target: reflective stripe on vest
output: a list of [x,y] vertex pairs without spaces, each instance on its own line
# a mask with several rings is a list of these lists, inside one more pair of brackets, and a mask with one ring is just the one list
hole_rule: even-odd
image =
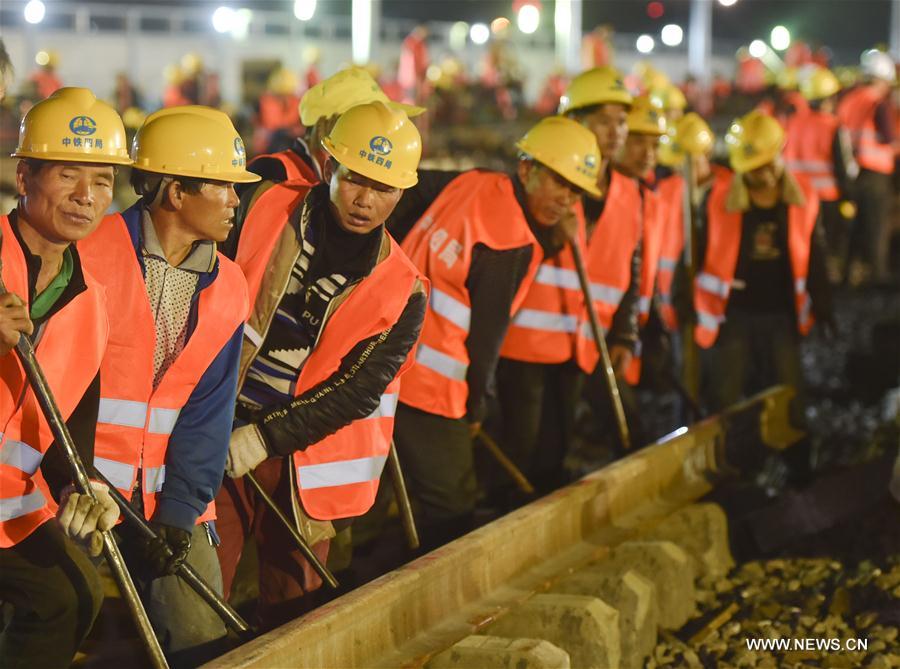
[[416,355],[416,362],[436,372],[447,379],[458,381],[465,381],[468,367],[467,363],[461,362],[444,353],[424,344],[420,343]]
[[297,468],[299,486],[304,490],[311,490],[328,487],[348,485],[376,480],[380,476],[387,458],[386,456],[377,456],[337,462],[333,462],[303,466]]
[[572,333],[576,331],[578,324],[578,316],[523,308],[518,311],[512,321],[516,326],[533,329],[553,332]]
[[523,304],[543,258],[543,251],[532,233],[514,191],[512,180],[505,174],[475,170],[459,175],[445,187],[404,239],[402,248],[412,262],[431,283],[431,294],[422,329],[415,364],[404,377],[400,397],[403,403],[426,412],[451,418],[460,418],[465,415],[468,390],[466,379],[469,361],[465,342],[469,332],[471,302],[466,283],[470,271],[474,246],[481,245],[495,251],[505,251],[528,246],[532,248],[530,264],[512,300],[509,317],[513,317]]
[[538,284],[545,285],[571,290],[581,290],[577,270],[550,266],[545,263],[539,266],[534,282]]
[[21,517],[39,510],[45,506],[47,502],[44,496],[40,490],[36,490],[26,495],[7,498],[0,498],[0,522],[6,522]]
[[469,332],[471,313],[470,308],[446,293],[436,288],[432,288],[430,296],[430,305],[433,312],[445,318],[459,327],[466,332]]
[[[5,439],[0,446],[0,463],[17,469],[29,475],[33,475],[41,464],[43,457],[42,453],[23,442],[11,439]],[[4,437],[0,432],[0,440]]]
[[718,278],[712,274],[705,272],[701,272],[696,277],[697,286],[708,292],[726,299],[730,292],[730,283]]
[[94,467],[115,487],[120,490],[130,490],[136,478],[137,468],[129,464],[106,458],[95,456],[94,461]]

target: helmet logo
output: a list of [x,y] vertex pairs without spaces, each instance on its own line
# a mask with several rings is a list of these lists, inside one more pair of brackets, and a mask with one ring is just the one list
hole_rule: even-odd
[[392,150],[392,144],[390,140],[383,136],[375,136],[370,139],[369,146],[374,153],[384,156],[389,155]]
[[96,122],[90,117],[81,115],[74,117],[70,120],[69,125],[70,130],[76,135],[81,136],[91,135],[95,133],[97,128]]
[[241,138],[238,135],[234,140],[233,144],[235,152],[235,157],[232,161],[232,167],[244,166],[245,162],[245,148]]
[[596,156],[593,154],[586,154],[584,160],[585,166],[590,169],[596,168],[597,163]]

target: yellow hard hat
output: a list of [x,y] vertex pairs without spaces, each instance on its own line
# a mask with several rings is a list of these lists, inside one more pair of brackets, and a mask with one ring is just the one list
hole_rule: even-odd
[[648,95],[643,95],[635,98],[626,120],[629,133],[654,135],[661,136],[665,134],[667,129],[667,122],[663,108],[658,98]]
[[35,56],[35,61],[37,65],[44,67],[57,68],[59,63],[59,54],[54,50],[39,50]]
[[408,105],[391,101],[371,75],[364,68],[352,67],[341,71],[310,88],[303,96],[300,102],[299,109],[302,124],[309,127],[315,124],[319,119],[341,114],[353,107],[373,102],[382,102],[392,109],[401,110],[410,118],[425,112],[423,107]]
[[422,149],[420,132],[401,109],[393,108],[381,100],[355,106],[342,113],[328,136],[322,139],[322,146],[336,161],[351,170],[376,181],[394,187],[404,189],[414,186],[418,182],[417,171]]
[[516,145],[518,149],[553,171],[568,181],[594,196],[598,197],[602,195],[596,184],[601,161],[601,156],[594,133],[577,122],[562,116],[553,116],[541,120],[526,133]]
[[702,117],[694,112],[687,114],[670,127],[666,135],[661,137],[658,159],[661,164],[671,167],[680,166],[687,155],[708,155],[712,152],[715,142],[715,137],[710,127]]
[[147,118],[134,137],[131,152],[135,168],[148,172],[235,183],[247,183],[259,181],[260,177],[245,170],[246,154],[243,143],[228,116],[219,110],[199,105],[185,105],[172,107],[156,111]]
[[735,171],[740,173],[752,171],[775,160],[780,154],[784,145],[785,136],[783,128],[775,118],[755,109],[732,123],[726,136],[731,166]]
[[122,117],[126,128],[135,129],[139,128],[143,123],[147,115],[144,111],[139,108],[133,106],[128,108],[123,112]]
[[613,68],[608,66],[603,66],[582,72],[572,80],[560,100],[559,114],[563,114],[575,110],[596,105],[614,103],[628,105],[632,105],[633,99],[625,86],[621,74]]
[[166,83],[170,85],[180,85],[184,80],[184,74],[180,66],[176,64],[170,64],[164,67],[163,73]]
[[203,60],[199,54],[195,52],[190,52],[181,57],[180,65],[186,77],[192,77],[198,74],[203,70],[204,66]]
[[298,78],[293,72],[286,68],[280,67],[273,70],[268,79],[267,86],[269,90],[278,95],[290,95],[296,93],[298,86]]
[[685,96],[681,89],[671,83],[662,88],[649,90],[649,95],[658,99],[665,111],[674,110],[684,110],[687,106],[687,101]]
[[804,98],[810,101],[819,100],[830,97],[838,93],[841,88],[840,80],[827,68],[819,67],[812,72],[801,82],[800,91]]
[[793,91],[798,89],[799,85],[799,75],[798,68],[794,67],[784,67],[776,76],[775,80],[778,88],[785,91]]
[[18,145],[12,157],[62,161],[130,165],[125,130],[122,120],[112,106],[100,100],[87,88],[63,87],[32,107],[21,122]]
[[635,73],[640,79],[646,90],[661,90],[671,86],[671,82],[669,78],[666,74],[655,68],[647,62],[637,64],[639,65],[635,67]]

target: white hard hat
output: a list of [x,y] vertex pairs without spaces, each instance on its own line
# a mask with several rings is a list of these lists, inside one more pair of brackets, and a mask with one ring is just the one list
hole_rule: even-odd
[[891,83],[896,82],[896,69],[895,64],[891,56],[884,52],[876,49],[870,49],[863,53],[860,60],[862,69],[865,75]]

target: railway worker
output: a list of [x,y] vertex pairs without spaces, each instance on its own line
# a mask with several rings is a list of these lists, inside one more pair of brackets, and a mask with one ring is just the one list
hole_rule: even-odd
[[[71,470],[48,427],[13,349],[22,335],[36,340],[37,358],[84,464],[91,467],[100,383],[99,369],[107,340],[107,310],[101,286],[83,266],[76,245],[96,228],[112,201],[116,165],[130,165],[123,122],[113,109],[85,88],[62,88],[30,109],[23,120],[14,157],[20,158],[16,168],[17,208],[0,219],[3,292],[0,299],[0,426],[0,597],[14,609],[0,636],[0,663],[4,667],[68,667],[99,612],[103,596],[102,583],[82,544],[87,541],[90,554],[100,554],[102,539],[98,531],[112,528],[119,511],[104,485],[94,483],[98,503],[73,491]],[[57,522],[52,522],[58,501]]]
[[708,191],[717,173],[725,168],[719,168],[711,164],[710,159],[715,143],[715,137],[710,127],[700,115],[691,112],[678,121],[661,140],[659,158],[661,165],[656,171],[658,189],[664,210],[663,239],[657,268],[657,293],[659,297],[659,313],[665,328],[671,333],[679,332],[680,324],[692,310],[690,289],[682,285],[676,287],[676,277],[681,275],[685,239],[684,216],[685,162],[690,159],[691,176],[696,189],[695,202],[699,202]]
[[[588,241],[585,260],[595,310],[608,341],[610,360],[618,378],[622,378],[630,365],[639,340],[638,310],[641,255],[642,202],[638,182],[611,168],[612,160],[623,148],[628,132],[627,117],[633,101],[618,71],[608,66],[585,71],[573,79],[560,103],[560,113],[579,122],[594,133],[602,157],[596,185],[601,194],[599,199],[587,195],[582,198]],[[606,377],[596,371],[599,354],[586,326],[575,335],[579,363],[589,375],[586,385],[587,395],[600,419],[604,431],[612,415],[601,399],[606,396]]]
[[[642,206],[641,253],[641,268],[639,288],[639,323],[642,328],[647,325],[650,315],[652,302],[655,290],[657,267],[662,244],[664,224],[664,204],[656,187],[655,172],[660,139],[667,131],[667,120],[659,100],[647,94],[635,99],[626,119],[628,134],[622,150],[615,164],[615,169],[626,176],[637,181],[639,185]],[[641,371],[640,346],[625,373],[626,381],[633,386],[639,382]]]
[[893,145],[896,140],[892,118],[890,92],[896,81],[896,65],[889,55],[880,51],[871,50],[864,53],[861,64],[865,83],[848,91],[840,101],[837,114],[839,121],[849,131],[859,172],[855,186],[858,208],[856,223],[851,233],[848,278],[851,284],[858,285],[869,280],[882,281],[888,279],[888,260],[890,225],[888,214],[892,193],[892,178],[895,162]]
[[716,412],[776,382],[795,386],[799,394],[792,410],[792,421],[800,428],[803,424],[803,385],[799,344],[817,319],[827,330],[833,328],[830,287],[826,275],[824,242],[819,217],[819,202],[814,188],[805,178],[796,176],[786,169],[781,156],[785,133],[777,120],[756,110],[732,123],[727,139],[731,166],[735,173],[717,175],[708,199],[705,232],[699,238],[698,267],[694,291],[696,315],[695,340],[700,347],[707,350],[704,383],[708,409]]
[[160,538],[148,543],[129,526],[122,526],[123,548],[140,568],[135,571],[136,583],[164,652],[173,665],[197,665],[221,653],[226,630],[221,619],[174,574],[183,562],[189,563],[216,591],[223,591],[216,547],[214,499],[222,480],[234,408],[241,339],[248,310],[246,283],[238,266],[216,252],[216,244],[227,236],[238,200],[233,184],[260,180],[245,169],[245,152],[239,135],[225,113],[201,105],[165,108],[149,116],[137,131],[132,147],[132,185],[139,198],[127,211],[107,217],[96,232],[83,242],[83,262],[105,287],[110,307],[110,346],[103,360],[95,465],[152,523]]
[[306,130],[304,136],[295,138],[290,148],[277,153],[258,156],[251,161],[250,170],[260,175],[267,181],[278,182],[300,178],[316,183],[322,180],[324,167],[330,156],[322,147],[321,139],[327,137],[340,115],[352,107],[377,101],[385,103],[389,108],[404,111],[410,119],[423,113],[424,108],[391,101],[368,71],[360,67],[349,67],[318,83],[304,93],[299,104],[300,121]]
[[849,134],[834,114],[837,95],[841,87],[837,78],[827,68],[817,68],[801,81],[800,91],[809,104],[805,111],[798,111],[788,122],[786,129],[785,163],[787,168],[808,178],[819,197],[827,243],[829,248],[828,271],[832,283],[839,283],[843,277],[849,241],[849,224],[855,212],[851,194],[854,180],[858,177],[859,168],[854,158]]
[[425,312],[426,290],[420,275],[385,230],[384,222],[405,190],[414,185],[421,148],[420,135],[405,113],[379,101],[360,105],[344,112],[321,143],[328,154],[321,185],[287,183],[262,186],[240,231],[235,258],[247,277],[253,309],[244,333],[236,427],[231,438],[226,482],[217,499],[223,579],[228,594],[246,538],[255,536],[259,553],[260,621],[268,629],[297,616],[307,604],[302,597],[322,584],[285,530],[242,476],[251,471],[266,491],[295,519],[312,549],[324,561],[336,526],[366,512],[373,503],[390,445],[401,374],[408,368]]
[[447,184],[404,239],[403,249],[433,285],[415,364],[404,379],[397,414],[396,443],[416,511],[424,548],[429,549],[468,531],[472,526],[476,489],[472,442],[486,414],[486,394],[511,317],[520,310],[544,258],[558,253],[577,226],[575,206],[584,191],[597,196],[596,180],[600,157],[593,135],[576,123],[558,116],[539,121],[516,145],[521,155],[514,175],[475,170],[461,174]]

